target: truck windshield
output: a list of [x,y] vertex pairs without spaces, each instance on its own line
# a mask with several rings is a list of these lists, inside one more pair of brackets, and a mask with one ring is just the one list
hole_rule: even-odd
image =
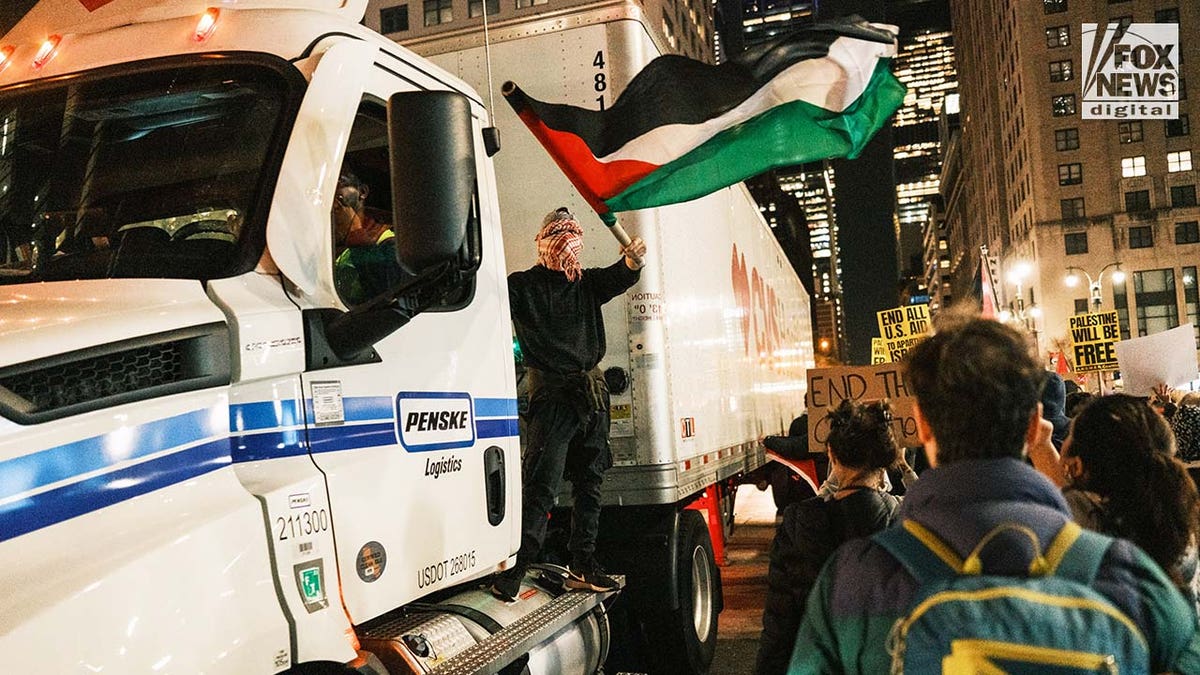
[[222,63],[217,64],[73,78],[34,88],[18,87],[0,91],[0,283],[106,278],[155,277],[205,280],[245,270],[257,255],[250,242],[261,237],[264,191],[277,175],[278,154],[275,139],[281,135],[288,82],[280,72],[264,66]]

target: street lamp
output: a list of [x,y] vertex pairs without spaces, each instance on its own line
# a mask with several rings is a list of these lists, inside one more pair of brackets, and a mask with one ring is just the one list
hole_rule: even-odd
[[1064,280],[1065,284],[1069,287],[1076,287],[1080,282],[1079,273],[1087,279],[1090,297],[1094,312],[1099,311],[1102,304],[1102,283],[1105,272],[1111,268],[1115,268],[1109,276],[1113,284],[1123,283],[1125,279],[1125,273],[1120,268],[1121,262],[1111,262],[1104,266],[1094,279],[1089,273],[1079,267],[1069,266],[1065,269],[1068,273]]
[[1009,306],[998,314],[1002,323],[1014,319],[1030,332],[1036,343],[1038,336],[1036,321],[1041,315],[1041,310],[1034,302],[1026,306],[1023,288],[1025,281],[1031,277],[1034,271],[1031,264],[1023,260],[1014,264],[1006,276],[1008,282],[1014,285],[1016,289],[1014,299],[1009,302]]

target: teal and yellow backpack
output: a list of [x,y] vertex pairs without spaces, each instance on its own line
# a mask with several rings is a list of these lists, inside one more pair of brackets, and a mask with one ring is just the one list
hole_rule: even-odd
[[917,581],[918,589],[908,610],[893,626],[888,644],[893,673],[960,675],[1121,673],[1128,674],[1150,673],[1148,642],[1133,621],[1091,586],[1112,539],[1068,522],[1042,554],[1035,556],[1025,577],[991,575],[982,570],[981,553],[998,533],[1014,530],[1031,538],[1035,552],[1043,550],[1034,531],[1020,524],[1005,523],[990,531],[964,560],[932,532],[914,520],[905,520],[898,526],[876,533],[872,538],[894,556]]

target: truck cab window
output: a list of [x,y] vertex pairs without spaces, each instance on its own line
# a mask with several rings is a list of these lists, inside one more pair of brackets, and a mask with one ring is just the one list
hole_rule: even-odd
[[[412,278],[396,261],[395,234],[404,223],[393,223],[389,146],[385,105],[380,101],[368,97],[360,106],[352,128],[331,208],[331,220],[334,242],[334,280],[339,296],[346,305],[352,307],[366,302]],[[468,303],[473,290],[473,280],[470,288],[455,289],[429,311],[446,311],[458,308]]]
[[288,82],[271,68],[242,65],[199,66],[193,62],[189,66],[75,79],[30,90],[26,87],[0,93],[0,283],[107,278],[180,278],[204,280],[238,273],[251,267],[258,253],[248,250],[246,234],[266,186],[275,176],[272,146],[282,121]]

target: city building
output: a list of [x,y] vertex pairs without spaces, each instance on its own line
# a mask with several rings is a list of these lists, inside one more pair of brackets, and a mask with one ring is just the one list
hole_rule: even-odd
[[[835,162],[825,162],[776,171],[752,180],[750,184],[776,183],[800,203],[808,225],[812,264],[814,308],[821,302],[834,313],[831,321],[814,320],[814,342],[831,341],[834,357],[849,359],[843,262],[845,255],[856,257],[859,247],[871,249],[849,280],[864,286],[884,286],[883,301],[889,307],[902,302],[925,302],[931,297],[924,268],[924,238],[932,223],[938,197],[941,151],[939,121],[944,98],[957,90],[949,10],[946,0],[891,0],[886,3],[886,22],[900,26],[899,51],[892,70],[910,91],[892,126],[894,167],[875,166],[877,176],[894,173],[896,217],[882,224],[856,214],[855,235],[843,242],[850,250],[839,244],[839,209],[835,195]],[[815,21],[820,4],[806,1],[772,3],[761,0],[742,0],[743,21],[739,37],[747,47]],[[857,291],[851,299],[860,301],[852,311],[865,324],[855,342],[859,352],[870,346],[866,337],[875,334],[874,313]],[[875,250],[895,247],[902,292],[894,294]],[[868,239],[878,238],[880,226],[891,228],[883,247]],[[763,202],[765,214],[780,210],[783,205]],[[872,193],[877,194],[877,179],[868,183]],[[757,195],[766,189],[754,189]]]
[[[526,23],[532,18],[547,19],[545,30],[553,30],[555,17],[569,8],[604,4],[595,0],[369,0],[363,24],[401,43],[435,35],[444,36],[475,31],[483,24],[485,10],[490,28],[502,31],[518,23]],[[665,44],[672,52],[711,63],[714,59],[714,37],[712,7],[703,0],[647,0],[639,4]]]
[[909,89],[904,104],[894,117],[893,126],[897,211],[897,236],[900,274],[905,281],[905,293],[912,302],[924,302],[932,295],[924,268],[926,240],[935,227],[942,158],[940,128],[945,98],[957,92],[957,78],[948,4],[946,0],[894,1],[890,9],[889,20],[900,26],[899,50],[892,69],[896,76]]
[[[1061,349],[1070,354],[1069,317],[1082,311],[1117,310],[1125,338],[1148,335],[1190,321],[1198,327],[1197,266],[1200,262],[1200,213],[1196,193],[1200,177],[1200,147],[1192,123],[1200,118],[1200,105],[1187,96],[1187,81],[1195,81],[1200,60],[1200,4],[1170,0],[1008,2],[1001,0],[952,0],[961,96],[961,134],[957,141],[961,167],[953,185],[943,182],[953,297],[978,296],[982,245],[997,257],[996,292],[1001,308],[1032,331],[1044,356]],[[1180,113],[1177,119],[1086,119],[1083,113],[1082,42],[1084,23],[1113,24],[1126,28],[1133,23],[1179,23]]]

